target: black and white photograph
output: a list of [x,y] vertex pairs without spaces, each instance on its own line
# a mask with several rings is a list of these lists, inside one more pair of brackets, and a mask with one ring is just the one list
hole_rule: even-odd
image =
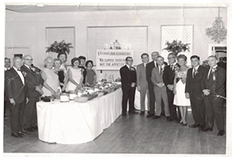
[[231,116],[230,81],[231,74],[229,62],[231,49],[231,35],[232,3],[226,0],[210,0],[204,3],[166,3],[162,2],[138,3],[89,3],[77,2],[69,3],[65,2],[55,3],[35,2],[31,3],[21,2],[16,3],[4,2],[3,6],[4,19],[3,23],[2,46],[2,77],[2,121],[2,157],[8,157],[20,155],[21,157],[62,155],[66,156],[70,155],[93,156],[104,155],[116,157],[126,156],[153,157],[160,155],[165,156],[221,156],[226,157],[232,155]]

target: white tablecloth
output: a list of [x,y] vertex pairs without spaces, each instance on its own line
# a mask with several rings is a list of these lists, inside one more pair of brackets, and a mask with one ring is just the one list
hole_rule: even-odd
[[116,90],[116,91],[101,97],[98,97],[92,100],[85,103],[77,103],[73,101],[72,102],[62,103],[57,100],[56,99],[53,103],[49,102],[43,102],[41,101],[37,103],[38,129],[39,135],[39,139],[43,141],[51,143],[70,144],[78,144],[88,142],[93,140],[102,133],[104,129],[109,127],[119,116],[122,110],[121,103],[122,97],[122,93],[121,89]]

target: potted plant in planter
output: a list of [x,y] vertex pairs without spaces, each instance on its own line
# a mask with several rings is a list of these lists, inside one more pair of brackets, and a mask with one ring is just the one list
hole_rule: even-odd
[[167,41],[166,44],[167,47],[162,50],[167,50],[169,52],[175,53],[176,55],[177,56],[179,52],[185,52],[187,49],[188,53],[190,50],[190,46],[189,48],[190,43],[187,43],[185,44],[180,41],[176,40],[172,40],[174,41],[172,42],[171,43]]
[[62,41],[58,43],[57,41],[54,41],[50,46],[49,48],[48,46],[46,52],[54,52],[58,54],[58,55],[60,54],[64,54],[62,53],[67,54],[71,53],[70,52],[70,48],[73,48],[71,44],[72,43],[66,43],[63,39]]

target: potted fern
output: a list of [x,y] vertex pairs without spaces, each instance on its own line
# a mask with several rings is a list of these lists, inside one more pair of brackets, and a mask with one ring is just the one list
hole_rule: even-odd
[[69,54],[70,52],[70,48],[73,48],[71,44],[72,43],[66,43],[63,39],[62,41],[58,43],[57,41],[54,41],[50,46],[49,48],[48,46],[46,52],[54,52],[58,54],[58,55],[61,54]]
[[162,50],[167,50],[169,52],[175,53],[176,55],[177,56],[179,52],[183,52],[188,51],[189,53],[190,49],[190,46],[189,48],[190,43],[182,43],[182,41],[175,40],[174,39],[172,43],[171,41],[171,43],[167,41],[165,45],[168,46]]

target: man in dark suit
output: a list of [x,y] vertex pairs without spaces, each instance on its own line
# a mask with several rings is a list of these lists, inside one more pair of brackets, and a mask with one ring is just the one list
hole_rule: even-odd
[[152,71],[154,67],[158,67],[158,65],[156,61],[157,61],[157,56],[158,58],[159,54],[156,50],[155,52],[152,52],[151,55],[152,61],[147,64],[146,67],[146,78],[148,83],[149,97],[149,105],[150,107],[149,114],[146,116],[147,118],[152,117],[156,114],[154,114],[155,110],[155,101],[154,86],[151,80],[152,72]]
[[[173,106],[174,96],[173,90],[174,86],[175,71],[176,61],[176,55],[174,53],[170,53],[168,56],[168,59],[169,65],[165,67],[163,75],[163,79],[165,86],[166,84],[167,90],[168,99],[170,115],[171,120],[176,120],[178,123],[180,119],[178,118],[176,110],[176,106],[174,104]],[[180,113],[179,114],[180,116]]]
[[192,68],[189,69],[187,73],[186,85],[185,89],[185,93],[187,98],[190,98],[190,100],[192,111],[193,118],[195,122],[193,125],[189,125],[190,128],[194,128],[199,127],[199,131],[201,131],[205,126],[205,107],[203,99],[202,91],[204,86],[203,87],[204,80],[203,82],[206,72],[206,68],[202,66],[200,66],[200,57],[196,55],[192,55],[190,59],[191,60]]
[[[9,100],[6,95],[5,91],[5,87],[4,90],[4,118],[6,119],[7,118],[6,113],[7,108],[9,108],[10,104],[9,105]],[[10,58],[5,58],[5,62],[4,71],[6,71],[10,69],[11,67],[11,62]]]
[[86,57],[82,56],[77,57],[80,59],[80,63],[79,68],[82,68],[83,70],[83,84],[85,84],[86,78],[87,73],[85,65],[86,61]]
[[[147,98],[149,101],[148,87],[147,81],[146,78],[146,64],[148,63],[149,59],[149,55],[147,53],[143,53],[141,56],[142,62],[141,64],[137,65],[137,73],[136,71],[137,77],[137,89],[140,93],[140,111],[141,109],[140,115],[144,115],[145,111],[145,98],[147,94]],[[148,103],[148,111],[149,109],[149,102]]]
[[160,118],[162,106],[161,105],[163,100],[165,115],[166,116],[168,121],[171,121],[169,109],[168,100],[166,89],[166,87],[163,81],[163,71],[165,67],[164,60],[165,59],[161,56],[158,56],[157,59],[158,67],[154,67],[152,71],[152,75],[151,80],[152,81],[154,85],[154,89],[156,101],[156,110],[155,114],[154,119],[156,119]]
[[5,73],[5,79],[6,95],[8,98],[10,102],[10,116],[11,132],[11,136],[16,137],[22,137],[24,133],[26,133],[23,129],[23,114],[25,105],[28,101],[27,95],[26,80],[25,78],[26,74],[27,73],[21,72],[20,68],[22,64],[22,60],[20,57],[16,57],[14,58],[13,59],[13,67]]
[[132,57],[128,57],[125,59],[126,63],[127,64],[120,68],[120,72],[122,87],[123,96],[122,97],[122,115],[124,116],[128,115],[126,114],[127,110],[127,104],[129,98],[129,114],[137,114],[137,112],[135,112],[134,107],[135,92],[136,86],[136,71],[134,67],[132,67],[133,61]]
[[214,122],[214,117],[216,121],[217,128],[219,131],[217,135],[221,136],[225,134],[224,124],[223,107],[223,101],[222,97],[226,96],[225,95],[225,82],[226,78],[225,69],[222,68],[217,65],[217,57],[215,56],[209,56],[208,58],[208,62],[210,67],[207,71],[204,82],[204,87],[203,92],[205,96],[204,99],[206,110],[206,128],[202,131],[211,131],[213,130]]
[[37,130],[37,121],[36,102],[40,101],[39,100],[39,98],[43,93],[42,88],[44,80],[43,79],[41,76],[40,72],[41,70],[33,65],[32,62],[33,60],[31,56],[30,55],[26,55],[23,57],[24,63],[24,65],[22,65],[21,70],[25,72],[27,74],[26,79],[27,82],[26,85],[28,89],[28,94],[29,102],[25,105],[24,114],[24,129],[27,131],[32,132],[36,130]]

